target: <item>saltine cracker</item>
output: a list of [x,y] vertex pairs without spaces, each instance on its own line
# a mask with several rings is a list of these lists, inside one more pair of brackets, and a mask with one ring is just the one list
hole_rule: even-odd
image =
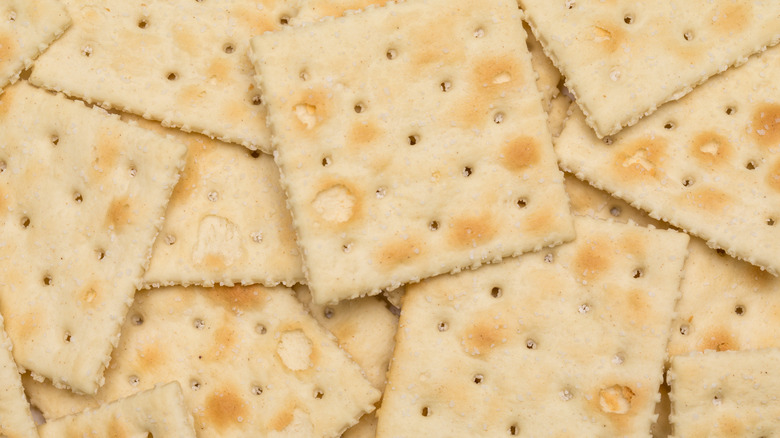
[[318,324],[286,287],[247,286],[202,288],[174,286],[137,292],[106,375],[106,383],[95,396],[51,395],[58,390],[48,385],[32,384],[31,403],[39,408],[47,419],[97,403],[105,403],[151,387],[158,383],[176,380],[182,385],[187,410],[192,413],[198,437],[236,437],[258,434],[265,436],[336,436],[357,422],[361,415],[372,411],[381,394],[362,374],[361,369],[339,348],[333,335]]
[[12,355],[12,343],[5,333],[3,319],[0,314],[0,436],[16,438],[37,438],[35,423],[31,414],[29,404],[25,396],[20,375]]
[[71,23],[71,19],[62,3],[57,0],[4,0],[0,6],[0,94],[7,85],[15,83],[18,79],[21,72],[32,65],[34,59],[65,31]]
[[83,393],[94,393],[103,381],[102,373],[119,336],[121,325],[149,259],[153,242],[162,224],[165,208],[184,162],[185,145],[122,122],[117,117],[20,82],[8,88],[0,98],[0,211],[0,310],[5,318],[6,330],[14,345],[14,356],[19,366],[52,380],[55,385],[66,386]]
[[575,109],[561,134],[554,142],[561,167],[596,186],[648,212],[654,218],[663,220],[705,240],[709,246],[726,250],[728,254],[762,267],[776,275],[780,268],[780,145],[780,47],[774,47],[740,67],[728,71],[710,80],[679,101],[667,104],[651,116],[613,136],[600,140],[586,124],[582,113]]
[[188,146],[187,162],[168,204],[165,223],[154,244],[149,267],[144,275],[145,286],[176,285],[226,285],[259,283],[270,287],[282,283],[289,286],[304,280],[301,262],[290,217],[279,181],[279,172],[271,156],[257,151],[249,151],[237,145],[223,143],[198,134],[163,128],[160,124],[129,115],[123,114],[121,118],[137,122],[140,127],[169,135]]
[[327,21],[254,37],[251,53],[268,108],[275,152],[304,260],[304,268],[315,302],[326,303],[381,291],[438,274],[474,267],[574,238],[560,171],[556,168],[546,118],[526,47],[520,12],[511,1],[431,0],[394,4]]
[[694,0],[659,2],[638,2],[631,0],[518,0],[519,5],[524,9],[531,27],[547,53],[566,78],[565,86],[576,96],[576,102],[586,116],[586,123],[594,129],[599,138],[617,133],[625,126],[630,126],[666,102],[678,99],[689,92],[697,85],[732,66],[744,63],[749,56],[780,42],[780,2],[747,0]]
[[185,407],[181,387],[178,382],[165,383],[150,389],[83,412],[49,421],[39,427],[40,438],[80,437],[84,438],[123,437],[195,438],[196,434],[193,425],[192,417]]
[[686,356],[676,356],[672,360],[668,376],[671,388],[672,413],[670,417],[672,424],[674,437],[696,438],[743,437],[749,436],[767,437],[776,435],[780,413],[780,401],[777,396],[780,386],[780,350],[773,348],[760,350],[694,353]]
[[672,231],[651,229],[588,218],[576,218],[577,239],[570,243],[458,275],[437,277],[407,287],[388,382],[379,416],[378,436],[464,435],[477,436],[648,436],[662,377],[666,346],[689,236]]

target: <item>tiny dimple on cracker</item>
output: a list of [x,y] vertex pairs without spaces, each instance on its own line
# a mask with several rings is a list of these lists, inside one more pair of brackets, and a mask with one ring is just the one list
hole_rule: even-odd
[[35,423],[31,414],[29,404],[25,396],[20,375],[12,355],[12,344],[5,333],[2,315],[0,315],[0,436],[18,438],[37,438]]
[[483,2],[434,0],[393,4],[332,20],[254,37],[251,52],[268,110],[276,161],[280,168],[304,261],[304,269],[315,303],[330,303],[363,295],[370,295],[438,274],[460,271],[574,238],[571,218],[538,89],[525,42],[521,13],[512,1]]
[[270,288],[254,285],[248,286],[202,288],[174,286],[137,292],[106,374],[106,382],[95,396],[73,396],[44,383],[24,381],[32,404],[39,408],[47,419],[120,398],[151,387],[160,382],[177,381],[182,385],[186,409],[192,414],[199,437],[241,437],[253,434],[272,437],[283,436],[336,436],[357,422],[364,413],[372,412],[381,394],[363,375],[361,370],[337,344],[333,335],[318,324],[295,298],[291,290],[283,287]]
[[4,0],[0,7],[0,94],[7,85],[15,83],[18,79],[21,72],[32,65],[34,59],[65,31],[72,22],[64,6],[57,0]]
[[153,241],[162,224],[165,208],[184,162],[185,145],[119,121],[117,117],[20,82],[8,88],[0,97],[0,210],[0,310],[5,319],[6,330],[14,345],[14,357],[20,367],[81,393],[94,393],[103,381],[103,371],[118,340],[121,325],[148,263]]
[[529,23],[545,50],[566,78],[566,86],[577,97],[576,101],[585,115],[586,124],[594,130],[599,138],[615,134],[625,126],[631,126],[642,117],[650,114],[666,102],[678,99],[709,78],[734,65],[742,64],[750,56],[780,42],[780,3],[748,0],[687,0],[683,2],[662,2],[640,3],[630,0],[593,1],[589,0],[518,0],[518,4],[525,10]]
[[192,417],[185,407],[181,387],[178,382],[170,382],[107,404],[72,415],[49,421],[39,427],[38,432],[41,438],[81,437],[85,438],[116,437],[165,437],[196,438]]
[[648,436],[661,383],[669,331],[687,250],[688,236],[674,231],[658,230],[588,218],[576,218],[576,241],[469,272],[434,278],[407,287],[388,381],[379,414],[378,436],[468,435],[472,436]]
[[713,78],[680,100],[663,106],[657,112],[618,134],[600,140],[586,124],[582,112],[575,110],[554,145],[561,167],[594,185],[650,213],[651,217],[663,220],[707,241],[708,246],[724,249],[729,255],[742,259],[776,274],[780,271],[780,207],[780,107],[777,100],[780,95],[780,47],[773,47],[739,67]]

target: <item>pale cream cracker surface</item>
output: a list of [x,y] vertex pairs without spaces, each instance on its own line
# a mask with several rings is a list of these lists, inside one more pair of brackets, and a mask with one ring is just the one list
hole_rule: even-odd
[[671,419],[674,438],[765,437],[775,436],[780,422],[780,401],[777,395],[780,390],[780,350],[772,348],[761,350],[694,353],[686,356],[676,356],[672,360],[668,376],[670,381],[672,408]]
[[524,23],[523,27],[527,35],[526,45],[531,55],[533,69],[537,76],[537,85],[542,95],[544,109],[549,112],[551,108],[551,102],[560,92],[558,86],[562,79],[560,73],[544,52],[542,46],[536,39],[528,25]]
[[92,398],[56,394],[58,389],[35,382],[27,387],[32,403],[49,419],[96,403],[104,403],[174,379],[182,384],[186,408],[192,413],[198,437],[239,437],[254,433],[270,437],[293,436],[337,436],[358,421],[361,415],[372,411],[381,394],[362,374],[361,369],[338,346],[334,337],[317,323],[294,297],[291,290],[280,287],[271,289],[256,285],[243,287],[186,288],[178,286],[139,291],[124,326],[118,347],[114,351],[104,386]]
[[648,211],[652,217],[666,221],[706,240],[709,246],[726,249],[727,253],[776,273],[780,270],[780,140],[780,47],[774,47],[744,65],[713,78],[679,101],[666,105],[650,117],[612,137],[599,140],[587,126],[580,110],[573,113],[555,144],[561,167],[639,208]]
[[118,118],[20,82],[8,88],[0,99],[0,213],[0,311],[5,318],[6,330],[14,345],[14,356],[19,366],[79,392],[94,393],[103,381],[103,371],[117,342],[122,322],[150,257],[152,243],[160,227],[167,202],[184,162],[184,145],[122,122]]
[[[344,301],[334,305],[319,305],[311,302],[311,294],[307,287],[300,285],[294,287],[297,297],[308,309],[311,315],[337,338],[339,345],[362,369],[366,377],[377,390],[384,391],[386,374],[395,344],[394,339],[399,319],[388,310],[384,301],[379,297],[365,297]],[[376,418],[373,412],[361,417],[360,422],[348,430],[342,437],[372,437],[376,435]]]
[[4,0],[0,6],[0,94],[4,87],[17,81],[21,72],[25,69],[30,67],[36,57],[64,32],[70,24],[71,20],[63,4],[58,0]]
[[161,384],[153,388],[80,413],[50,421],[40,426],[39,431],[41,438],[79,437],[85,438],[119,437],[196,438],[192,417],[185,407],[181,387],[177,381],[165,384]]
[[586,116],[586,123],[601,137],[614,134],[623,127],[632,125],[666,102],[678,99],[709,78],[733,65],[745,62],[748,56],[780,42],[780,2],[748,0],[694,0],[659,2],[624,0],[518,0],[519,5],[525,10],[529,23],[547,52],[566,78],[566,85],[577,97],[576,101]]
[[253,38],[252,55],[268,108],[276,154],[303,257],[307,281],[316,302],[323,303],[369,294],[438,274],[470,268],[574,238],[570,214],[550,142],[550,135],[527,49],[517,41],[525,41],[520,12],[512,1],[490,2],[430,0],[390,5],[337,19]]
[[578,238],[570,243],[458,275],[438,277],[408,286],[396,339],[396,347],[379,416],[378,436],[588,436],[592,437],[649,436],[663,371],[665,349],[689,238],[686,234],[580,217],[574,221]]
[[302,267],[289,212],[286,207],[284,194],[279,183],[279,172],[271,156],[237,146],[220,142],[201,135],[164,128],[157,123],[129,115],[122,115],[123,119],[136,121],[141,127],[169,135],[188,146],[187,163],[173,192],[165,214],[166,220],[155,242],[149,267],[143,278],[146,286],[199,284],[205,286],[261,283],[269,287],[281,283],[292,285],[304,280]]
[[12,355],[12,344],[4,330],[3,318],[0,314],[0,436],[11,438],[37,438],[36,427],[30,411],[30,407],[24,393],[20,375]]

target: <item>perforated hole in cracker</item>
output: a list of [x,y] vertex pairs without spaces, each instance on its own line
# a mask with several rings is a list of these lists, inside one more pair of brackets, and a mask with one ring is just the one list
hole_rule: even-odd
[[415,135],[412,135],[408,136],[408,141],[409,145],[413,146],[417,144],[418,143],[420,138],[419,135],[413,134]]
[[503,292],[501,288],[499,287],[493,287],[490,292],[492,297],[494,298],[498,298],[502,296]]

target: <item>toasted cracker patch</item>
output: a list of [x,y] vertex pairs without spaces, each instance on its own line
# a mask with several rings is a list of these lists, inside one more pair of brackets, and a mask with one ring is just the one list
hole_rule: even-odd
[[0,436],[27,438],[37,438],[36,427],[30,412],[30,407],[24,393],[20,376],[12,355],[12,343],[5,333],[3,319],[0,314]]
[[65,31],[70,24],[71,20],[64,6],[57,0],[4,0],[0,8],[0,94],[4,87],[17,81],[21,72],[25,69],[30,67],[34,59]]
[[279,182],[279,172],[270,155],[213,140],[205,136],[164,128],[158,124],[131,115],[122,115],[123,118],[136,121],[141,127],[168,135],[188,146],[187,163],[173,192],[166,213],[166,221],[155,242],[149,267],[144,275],[145,286],[175,285],[226,285],[259,283],[270,287],[281,283],[290,285],[303,281],[303,272],[290,216],[285,204],[285,198]]
[[585,123],[581,112],[575,110],[555,144],[561,167],[639,208],[650,212],[650,216],[666,221],[706,240],[711,247],[723,248],[730,254],[775,273],[780,271],[780,227],[775,225],[780,219],[780,191],[776,182],[776,163],[780,162],[780,123],[780,109],[774,97],[780,93],[780,49],[772,48],[759,57],[753,58],[745,65],[713,78],[680,101],[668,104],[640,123],[604,140],[599,140]]
[[566,78],[566,85],[577,97],[576,101],[586,116],[586,124],[594,129],[599,138],[615,133],[653,112],[664,103],[684,96],[694,87],[731,66],[743,63],[751,55],[780,42],[780,2],[757,3],[751,0],[726,0],[722,1],[694,0],[677,3],[668,2],[641,4],[629,0],[593,1],[518,0],[519,5],[526,11],[528,21],[547,52]]
[[67,436],[90,438],[113,436],[119,437],[142,436],[169,437],[196,437],[192,417],[185,407],[181,387],[178,382],[171,382],[127,397],[93,409],[89,409],[81,413],[52,420],[40,426],[38,430],[42,438],[50,437],[55,438]]
[[472,267],[573,238],[573,232],[560,174],[549,146],[550,136],[527,50],[515,42],[526,40],[516,4],[505,0],[489,4],[437,0],[388,5],[330,21],[255,37],[252,42],[253,56],[268,107],[276,153],[303,256],[307,282],[318,304],[369,294],[439,274]]
[[[185,288],[178,286],[138,292],[106,375],[106,383],[92,399],[82,398],[75,402],[83,405],[117,399],[165,381],[176,380],[181,383],[187,408],[192,414],[200,437],[225,437],[259,433],[271,436],[282,434],[301,436],[335,436],[357,422],[362,414],[373,411],[380,394],[363,376],[361,370],[336,344],[334,337],[316,322],[286,288],[267,288],[255,285],[245,287]],[[70,410],[68,397],[50,397],[53,387],[32,384],[31,401],[49,418]],[[64,405],[49,400],[60,400]]]
[[7,89],[0,99],[0,220],[0,310],[6,319],[6,330],[14,345],[14,356],[19,366],[52,380],[57,386],[67,386],[78,392],[94,393],[103,381],[102,374],[119,335],[121,324],[148,262],[153,241],[160,227],[167,202],[184,161],[185,147],[181,144],[122,122],[101,110],[86,108],[83,104],[19,83]]
[[771,436],[777,429],[780,407],[777,395],[780,378],[778,371],[780,364],[780,350],[774,348],[761,350],[694,353],[687,356],[677,356],[672,359],[669,375],[671,389],[673,437],[724,437],[747,436]]
[[469,272],[435,278],[407,287],[388,382],[379,417],[379,435],[395,436],[443,435],[592,436],[648,436],[662,376],[665,350],[688,239],[687,235],[580,217],[574,221],[578,238],[572,243]]

